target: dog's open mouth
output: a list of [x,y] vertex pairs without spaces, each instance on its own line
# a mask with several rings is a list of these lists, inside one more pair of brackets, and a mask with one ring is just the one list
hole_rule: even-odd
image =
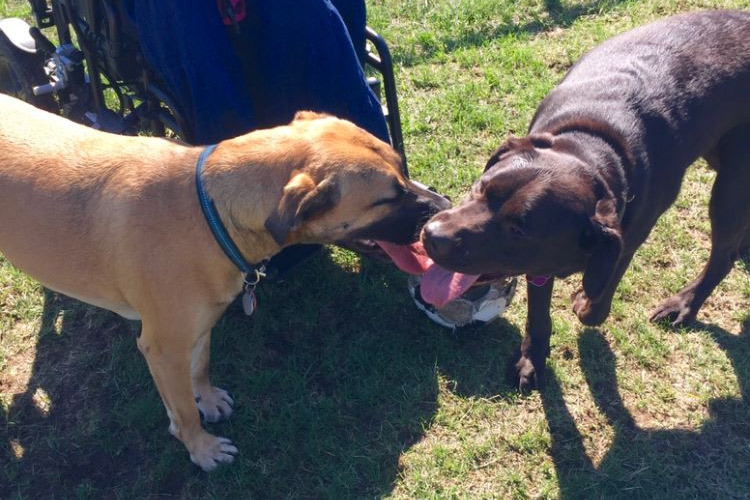
[[480,275],[468,275],[448,270],[437,265],[427,255],[420,241],[407,245],[400,245],[383,241],[376,241],[377,245],[385,252],[399,269],[410,274],[423,275],[420,286],[421,295],[424,300],[438,307],[442,306],[460,296],[477,281]]

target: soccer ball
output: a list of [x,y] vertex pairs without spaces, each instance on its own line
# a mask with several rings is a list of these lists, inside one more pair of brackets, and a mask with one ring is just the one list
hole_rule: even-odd
[[431,320],[440,325],[452,329],[473,324],[479,324],[491,322],[501,316],[510,303],[515,293],[517,285],[517,278],[515,277],[482,282],[474,285],[462,295],[439,308],[424,301],[420,293],[420,277],[412,275],[408,281],[408,290],[418,308],[423,311]]

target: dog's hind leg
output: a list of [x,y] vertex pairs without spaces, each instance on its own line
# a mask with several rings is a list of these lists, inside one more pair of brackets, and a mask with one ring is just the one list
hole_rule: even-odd
[[206,422],[216,422],[220,420],[229,418],[233,411],[233,400],[225,390],[211,385],[209,377],[209,370],[211,331],[207,330],[197,341],[192,351],[191,372],[193,393],[198,409]]
[[742,250],[750,244],[748,236],[750,232],[750,202],[747,197],[750,190],[750,125],[745,125],[734,129],[724,136],[717,147],[708,158],[710,165],[718,172],[712,190],[709,210],[712,228],[710,257],[701,274],[692,282],[676,294],[665,301],[650,314],[651,321],[670,321],[673,327],[687,326],[694,321],[700,308],[721,280],[729,273]]
[[201,426],[199,415],[194,399],[191,380],[191,364],[193,349],[203,339],[211,339],[204,334],[202,338],[197,332],[205,332],[209,325],[202,325],[198,328],[185,318],[175,314],[169,315],[150,314],[142,316],[142,331],[138,341],[138,347],[144,356],[170,418],[169,431],[184,443],[189,452],[192,461],[205,470],[213,470],[220,462],[231,462],[238,449],[232,445],[229,439],[217,437],[206,432]]

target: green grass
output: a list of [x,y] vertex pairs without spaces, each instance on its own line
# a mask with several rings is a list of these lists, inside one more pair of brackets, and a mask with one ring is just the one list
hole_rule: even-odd
[[11,17],[20,17],[29,19],[31,10],[28,3],[20,0],[0,0],[0,18]]
[[[621,284],[609,320],[599,329],[582,328],[570,310],[568,298],[580,281],[574,276],[557,286],[554,299],[554,334],[546,389],[521,397],[504,379],[507,359],[520,342],[525,315],[525,294],[521,290],[504,318],[491,326],[452,333],[433,325],[413,307],[407,293],[403,275],[336,248],[320,255],[284,283],[261,286],[257,316],[247,320],[234,305],[215,328],[212,370],[216,384],[231,391],[238,405],[231,421],[209,426],[212,432],[231,437],[241,450],[236,463],[209,476],[192,467],[182,446],[166,432],[167,420],[145,364],[135,346],[138,324],[47,292],[4,261],[0,261],[0,497],[13,499],[68,498],[408,499],[557,498],[750,498],[750,426],[750,275],[747,262],[740,263],[706,303],[697,329],[674,332],[647,323],[647,311],[698,273],[708,253],[707,198],[713,175],[701,161],[689,171],[679,200],[658,224]],[[458,198],[478,175],[487,157],[509,133],[523,134],[539,101],[582,53],[608,37],[661,16],[705,7],[750,7],[748,0],[694,1],[381,0],[368,2],[369,22],[388,40],[395,59],[407,150],[412,176]],[[0,0],[0,16],[24,13],[21,2]]]

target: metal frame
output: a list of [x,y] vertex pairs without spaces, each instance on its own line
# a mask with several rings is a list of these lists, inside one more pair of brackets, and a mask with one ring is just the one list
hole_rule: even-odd
[[395,80],[391,55],[385,40],[378,33],[368,26],[366,26],[365,37],[373,46],[377,52],[377,54],[368,51],[366,55],[366,63],[378,71],[382,75],[386,101],[387,112],[386,117],[391,138],[392,145],[401,156],[403,161],[404,171],[408,178],[408,169],[401,126],[400,113],[398,103]]
[[[108,67],[110,62],[125,55],[123,30],[136,31],[132,21],[124,15],[115,0],[44,0],[29,0],[38,27],[32,29],[32,35],[50,58],[57,48],[41,34],[38,28],[55,27],[59,46],[74,45],[82,52],[86,65],[86,75],[81,75],[80,81],[71,83],[69,87],[57,93],[60,101],[62,114],[72,119],[85,122],[92,112],[98,122],[93,125],[112,132],[135,132],[145,130],[155,135],[163,136],[167,128],[187,142],[192,142],[193,133],[192,128],[183,117],[168,92],[156,85],[153,73],[138,52],[136,58],[137,74],[129,74],[127,80],[115,73],[118,68]],[[104,94],[105,88],[112,88],[119,98],[119,109],[116,113],[106,105]],[[101,27],[105,27],[109,37],[105,40],[100,34]],[[79,9],[89,14],[86,21]]]

